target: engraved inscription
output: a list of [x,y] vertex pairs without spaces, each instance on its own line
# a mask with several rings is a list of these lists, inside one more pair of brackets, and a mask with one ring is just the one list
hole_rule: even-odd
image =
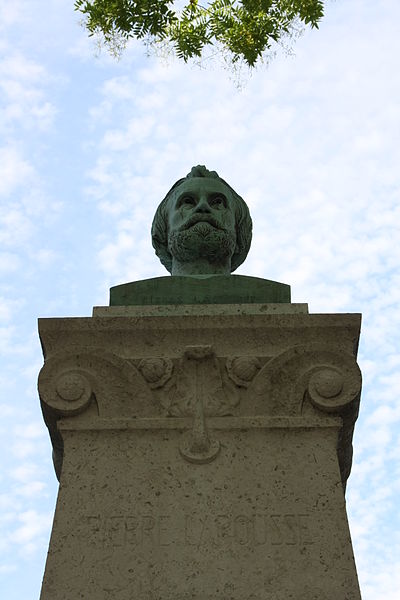
[[262,546],[292,546],[313,544],[313,539],[310,530],[310,514],[275,514],[257,513],[249,515],[242,514],[234,515],[221,514],[215,515],[192,514],[179,516],[175,515],[115,515],[104,517],[91,515],[86,517],[89,527],[89,539],[92,544],[117,547],[132,546],[141,548],[164,547],[176,544],[192,547],[210,546],[212,547],[237,546],[245,548],[256,548]]

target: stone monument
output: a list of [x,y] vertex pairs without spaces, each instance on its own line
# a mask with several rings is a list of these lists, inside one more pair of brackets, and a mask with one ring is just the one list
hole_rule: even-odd
[[353,428],[358,414],[361,380],[356,358],[360,327],[359,314],[309,314],[307,305],[290,303],[290,286],[262,279],[230,274],[244,261],[250,246],[252,225],[248,209],[241,197],[215,173],[199,165],[173,186],[157,210],[151,231],[156,254],[172,275],[112,287],[109,307],[94,307],[92,317],[39,319],[39,329],[45,360],[39,379],[39,391],[44,418],[52,441],[55,468],[60,487],[40,600],[361,600],[345,509],[345,485],[351,469]]

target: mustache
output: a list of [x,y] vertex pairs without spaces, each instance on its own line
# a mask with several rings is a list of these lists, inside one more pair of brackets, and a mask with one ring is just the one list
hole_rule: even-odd
[[197,214],[199,215],[194,215],[188,218],[188,220],[179,228],[179,232],[187,229],[199,222],[206,222],[210,224],[217,229],[224,230],[220,223],[211,215],[203,214]]

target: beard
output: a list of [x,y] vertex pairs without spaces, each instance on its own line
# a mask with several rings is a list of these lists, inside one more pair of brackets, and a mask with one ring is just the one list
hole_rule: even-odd
[[201,259],[205,259],[214,264],[223,264],[226,260],[231,258],[234,253],[236,245],[236,236],[225,230],[216,228],[206,222],[200,222],[187,229],[170,233],[168,240],[168,249],[172,256],[178,261],[182,263],[192,262]]

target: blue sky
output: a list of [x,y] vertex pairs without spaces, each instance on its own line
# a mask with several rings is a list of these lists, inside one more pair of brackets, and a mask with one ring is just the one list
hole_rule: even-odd
[[363,600],[397,600],[400,587],[400,533],[398,503],[400,491],[400,422],[399,382],[400,262],[399,239],[400,213],[400,38],[398,34],[400,7],[398,0],[329,0],[320,30],[305,33],[295,44],[293,57],[280,52],[268,67],[260,67],[250,78],[243,74],[241,91],[221,63],[203,69],[166,58],[149,57],[139,44],[131,44],[119,62],[97,50],[80,25],[71,0],[0,0],[0,349],[1,355],[0,442],[0,570],[2,597],[6,600],[36,600],[39,594],[57,490],[47,432],[42,421],[36,389],[37,375],[42,363],[36,320],[38,316],[88,316],[93,306],[107,304],[110,285],[166,274],[153,253],[149,233],[153,211],[173,182],[199,163],[216,170],[246,199],[254,220],[254,238],[250,254],[238,272],[291,284],[293,302],[308,302],[310,312],[363,312],[359,360],[364,379],[360,413],[354,438],[355,456],[347,494],[347,506]]

